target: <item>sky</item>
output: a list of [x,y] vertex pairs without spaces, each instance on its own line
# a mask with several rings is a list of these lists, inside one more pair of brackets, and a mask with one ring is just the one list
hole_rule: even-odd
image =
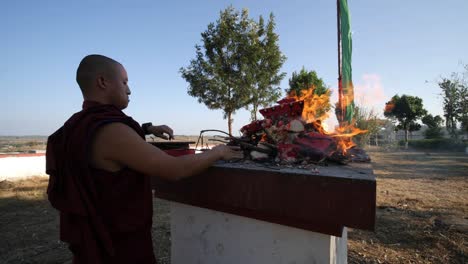
[[[227,123],[221,110],[211,110],[187,94],[188,83],[180,76],[179,68],[188,66],[191,59],[195,58],[195,45],[201,43],[201,33],[207,29],[208,24],[218,20],[220,11],[231,5],[238,10],[247,7],[251,18],[257,20],[260,15],[267,18],[271,12],[275,15],[276,32],[279,36],[279,47],[287,59],[280,71],[287,73],[281,84],[282,90],[288,88],[288,78],[303,67],[316,72],[335,93],[331,101],[336,102],[337,69],[336,1],[327,0],[265,1],[260,0],[240,1],[209,0],[159,1],[52,1],[16,0],[0,2],[0,135],[49,135],[59,128],[74,113],[80,111],[83,99],[75,80],[76,68],[83,57],[89,54],[102,54],[121,62],[127,70],[132,92],[130,106],[123,111],[141,123],[165,124],[173,128],[176,135],[197,135],[201,129],[219,129],[227,131]],[[369,107],[382,114],[384,105],[395,94],[405,94],[422,97],[425,108],[432,114],[443,114],[440,92],[437,82],[440,78],[462,70],[461,63],[468,63],[468,0],[415,0],[411,1],[399,0],[348,0],[350,10],[353,42],[353,78],[357,103]],[[234,115],[233,134],[238,136],[240,127],[249,123],[250,113],[242,109]],[[333,124],[333,117],[328,123]]]

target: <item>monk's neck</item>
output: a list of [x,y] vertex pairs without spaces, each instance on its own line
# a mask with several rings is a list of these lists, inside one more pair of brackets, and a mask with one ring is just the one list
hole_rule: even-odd
[[113,107],[113,104],[101,101],[88,100],[84,100],[82,106],[83,109],[87,109],[87,108],[99,106],[106,105],[112,105]]

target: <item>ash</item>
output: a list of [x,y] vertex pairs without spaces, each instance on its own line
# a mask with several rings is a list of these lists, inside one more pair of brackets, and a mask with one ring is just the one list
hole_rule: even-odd
[[372,168],[370,163],[350,163],[346,166],[343,166],[335,164],[328,165],[320,164],[283,164],[268,162],[258,162],[250,160],[230,161],[232,162],[220,161],[213,166],[221,168],[237,169],[242,170],[251,170],[260,171],[268,173],[278,173],[287,176],[292,176],[296,175],[301,176],[333,177],[342,178],[346,178],[356,180],[368,180],[375,181],[375,179]]

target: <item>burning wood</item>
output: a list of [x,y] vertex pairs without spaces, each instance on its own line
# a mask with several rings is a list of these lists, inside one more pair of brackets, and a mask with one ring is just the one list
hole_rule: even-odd
[[[281,163],[294,163],[334,161],[343,164],[353,161],[369,162],[370,158],[363,150],[356,147],[351,138],[355,135],[367,132],[351,127],[345,127],[334,133],[329,133],[325,131],[319,119],[307,122],[311,115],[310,110],[316,113],[316,109],[309,104],[307,100],[297,100],[301,98],[288,97],[279,101],[278,105],[260,110],[265,119],[255,121],[241,128],[242,136],[238,141],[241,142],[246,142],[263,150],[261,151],[243,148],[250,159],[260,161],[269,160]],[[236,144],[236,140],[231,140],[231,145]],[[309,110],[304,110],[305,105]]]
[[[241,146],[248,159],[256,161],[268,161],[285,164],[297,164],[318,163],[329,161],[346,164],[352,161],[359,162],[369,162],[371,158],[361,149],[357,148],[351,138],[358,134],[368,132],[350,126],[338,129],[335,133],[328,133],[322,126],[320,119],[313,119],[317,114],[317,100],[324,101],[322,97],[307,91],[300,97],[291,96],[278,101],[278,105],[259,110],[265,119],[254,121],[241,128],[242,137],[234,137],[227,133],[219,130],[205,130],[201,132],[200,139],[204,132],[223,132],[227,136],[218,141],[232,145]],[[326,113],[322,113],[322,117],[326,117]]]

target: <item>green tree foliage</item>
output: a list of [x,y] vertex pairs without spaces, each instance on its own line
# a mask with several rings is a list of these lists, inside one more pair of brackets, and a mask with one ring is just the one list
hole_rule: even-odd
[[[410,123],[409,126],[408,130],[410,134],[415,131],[417,131],[421,129],[421,125],[418,123],[413,121],[413,122]],[[396,128],[403,129],[403,128],[404,127],[400,126]]]
[[276,25],[274,21],[274,16],[271,12],[267,25],[261,15],[258,23],[253,23],[251,31],[248,35],[249,39],[249,55],[244,57],[245,61],[244,65],[248,68],[247,72],[249,75],[249,82],[251,86],[249,103],[247,108],[250,110],[252,121],[258,119],[256,115],[260,106],[266,107],[273,102],[277,101],[281,95],[281,90],[279,86],[281,81],[287,74],[278,72],[287,58],[281,52],[278,45],[279,36],[274,31]]
[[441,126],[443,122],[443,120],[439,115],[433,116],[431,114],[424,116],[422,119],[423,124],[425,124],[428,128],[424,133],[426,139],[441,138],[442,138],[443,132],[442,134]]
[[468,64],[465,64],[463,73],[452,73],[451,78],[444,78],[438,83],[442,91],[444,115],[447,129],[453,138],[457,138],[457,123],[460,123],[463,132],[468,133]]
[[313,94],[319,96],[326,95],[326,99],[323,105],[321,105],[320,110],[316,114],[316,119],[322,116],[330,110],[332,106],[330,100],[331,90],[327,86],[322,79],[318,77],[317,73],[313,70],[309,71],[303,67],[298,74],[297,72],[292,72],[292,76],[289,80],[289,87],[286,91],[288,95],[297,96],[301,96],[304,91],[313,88]]
[[293,91],[295,95],[301,95],[302,90],[307,90],[312,87],[314,87],[314,94],[321,95],[327,93],[330,89],[326,85],[322,79],[318,77],[318,76],[315,70],[308,71],[303,67],[299,73],[295,72],[292,73],[292,78],[289,79],[289,89],[285,90],[290,95]]
[[439,86],[442,90],[444,115],[446,122],[446,127],[452,137],[456,137],[457,133],[456,134],[457,126],[457,121],[459,118],[459,114],[457,110],[457,103],[459,99],[457,90],[459,85],[457,81],[452,80],[444,78],[439,82]]
[[359,147],[363,147],[369,140],[372,134],[377,137],[380,129],[386,124],[379,119],[377,113],[373,109],[369,109],[363,106],[355,106],[354,113],[355,127],[368,132],[356,135],[353,139]]
[[426,114],[427,112],[423,107],[423,103],[421,98],[415,96],[403,95],[401,97],[395,94],[390,101],[386,103],[384,114],[385,117],[394,118],[398,121],[397,130],[405,130],[405,143],[407,148],[408,140],[408,132],[419,130],[421,126],[415,122]]
[[461,124],[462,131],[465,133],[468,133],[468,64],[464,64],[464,71],[462,74],[458,74],[459,86],[458,92],[459,98],[459,100],[457,104],[458,114],[459,112],[459,118],[458,120]]
[[214,23],[210,23],[207,30],[202,33],[202,45],[196,45],[196,58],[191,60],[188,67],[180,69],[182,77],[189,83],[188,94],[197,98],[200,103],[204,103],[209,109],[223,109],[224,118],[228,120],[228,130],[232,135],[232,115],[239,109],[253,104],[252,111],[257,111],[259,105],[264,105],[276,101],[280,95],[280,90],[277,86],[285,74],[277,74],[285,59],[277,45],[278,36],[273,32],[275,25],[272,13],[266,27],[262,17],[258,23],[248,17],[248,12],[245,8],[240,12],[236,11],[232,6],[220,12],[220,18]]
[[460,100],[458,106],[459,111],[460,115],[459,120],[461,124],[461,127],[464,133],[468,133],[468,84],[466,83],[460,87],[459,93],[460,95]]

